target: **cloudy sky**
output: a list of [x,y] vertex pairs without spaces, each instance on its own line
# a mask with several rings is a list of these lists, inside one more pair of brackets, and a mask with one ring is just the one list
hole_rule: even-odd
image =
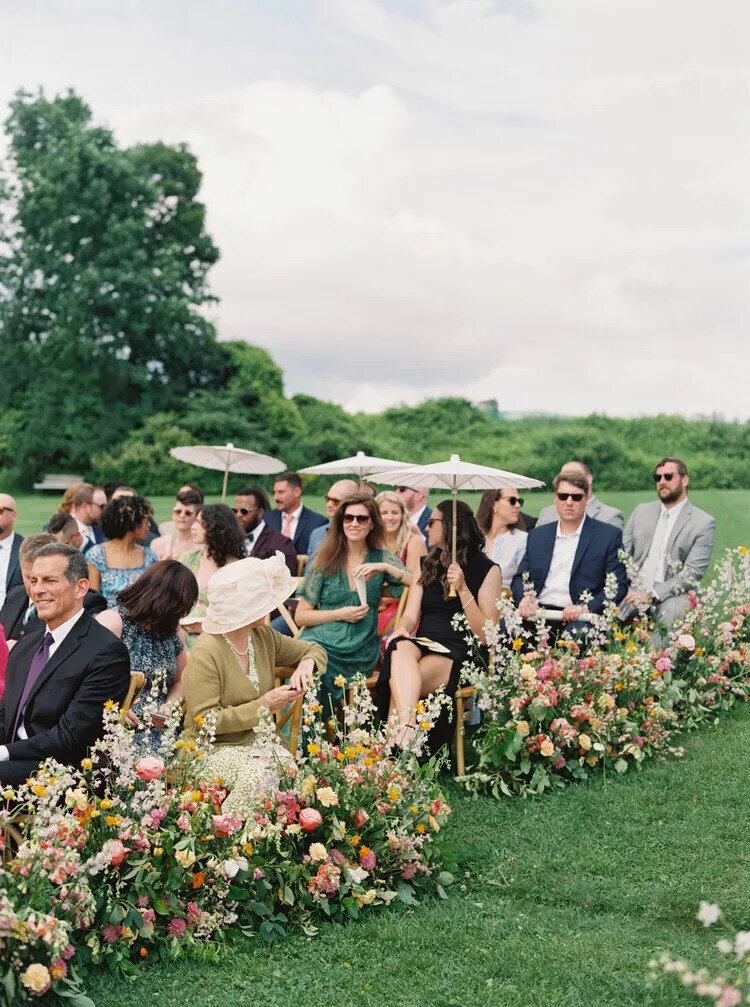
[[186,141],[200,158],[209,226],[223,256],[212,275],[220,337],[245,339],[268,348],[285,371],[288,393],[305,392],[367,410],[442,394],[498,399],[501,409],[632,414],[670,411],[750,417],[750,5],[744,0],[296,0],[5,0],[0,35],[0,99],[4,105],[17,87],[78,90],[123,144],[155,140]]

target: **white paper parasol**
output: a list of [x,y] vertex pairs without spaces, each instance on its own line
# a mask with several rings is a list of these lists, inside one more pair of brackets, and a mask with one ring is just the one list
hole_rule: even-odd
[[315,465],[298,470],[301,474],[322,475],[346,475],[355,474],[360,482],[373,473],[378,473],[407,467],[407,463],[393,460],[369,456],[359,450],[354,456]]
[[235,447],[231,442],[224,445],[202,445],[177,447],[170,449],[170,455],[180,461],[200,467],[224,472],[222,495],[222,502],[225,502],[228,477],[229,473],[268,474],[284,471],[285,463],[275,458],[250,450]]
[[457,493],[463,490],[480,490],[510,488],[528,489],[544,487],[544,482],[526,476],[487,466],[462,461],[458,454],[453,454],[448,461],[434,463],[427,465],[415,465],[396,470],[384,471],[372,474],[373,481],[390,485],[403,485],[415,489],[445,489],[451,493],[453,502],[453,535],[452,562],[456,563],[456,533],[457,515],[456,511]]

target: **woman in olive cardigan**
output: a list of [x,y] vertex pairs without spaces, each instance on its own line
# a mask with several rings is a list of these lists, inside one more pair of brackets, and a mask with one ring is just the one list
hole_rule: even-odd
[[[274,785],[279,762],[292,760],[280,737],[274,744],[260,744],[256,731],[262,710],[274,712],[299,699],[326,669],[327,653],[317,644],[285,637],[263,624],[264,617],[290,596],[296,585],[280,552],[276,556],[266,560],[250,558],[227,565],[211,578],[207,587],[209,606],[203,622],[203,631],[192,651],[182,678],[186,708],[185,725],[187,731],[195,731],[195,717],[215,716],[215,739],[206,763],[206,777],[221,777],[230,792],[223,805],[224,811],[242,810],[256,789]],[[274,688],[275,667],[298,665],[288,684]]]

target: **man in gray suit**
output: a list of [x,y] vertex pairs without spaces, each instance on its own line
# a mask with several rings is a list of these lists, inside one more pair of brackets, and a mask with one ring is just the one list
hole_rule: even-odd
[[658,500],[638,505],[629,519],[624,535],[624,548],[632,557],[638,572],[620,608],[621,617],[626,619],[637,610],[649,609],[657,624],[662,623],[668,628],[683,614],[688,604],[687,592],[702,579],[710,563],[715,541],[716,527],[714,518],[691,504],[687,495],[689,476],[683,460],[666,456],[657,464],[654,476]]
[[[584,463],[577,461],[569,461],[562,467],[561,474],[568,472],[579,472],[584,475],[588,483],[588,499],[585,512],[588,517],[613,525],[623,531],[624,526],[624,517],[621,511],[600,501],[593,493],[593,477],[590,470]],[[549,505],[542,508],[537,521],[537,526],[547,524],[558,520],[557,508],[553,505]]]

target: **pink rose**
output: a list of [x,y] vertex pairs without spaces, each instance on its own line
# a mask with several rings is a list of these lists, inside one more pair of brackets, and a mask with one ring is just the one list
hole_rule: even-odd
[[146,756],[138,760],[135,767],[137,774],[142,781],[148,783],[161,777],[166,772],[166,767],[162,759],[154,756]]
[[677,643],[680,648],[690,651],[694,650],[696,645],[694,637],[689,634],[682,634],[677,638]]
[[303,830],[307,832],[311,832],[322,824],[323,819],[319,811],[312,808],[305,808],[300,812],[299,819],[299,823]]
[[665,656],[660,656],[655,663],[655,670],[662,673],[671,670],[672,665],[670,659]]
[[369,815],[365,810],[360,808],[355,812],[354,817],[354,824],[357,829],[361,829],[369,820]]
[[110,851],[110,863],[114,866],[119,866],[125,860],[130,849],[124,846],[120,840],[113,840]]

